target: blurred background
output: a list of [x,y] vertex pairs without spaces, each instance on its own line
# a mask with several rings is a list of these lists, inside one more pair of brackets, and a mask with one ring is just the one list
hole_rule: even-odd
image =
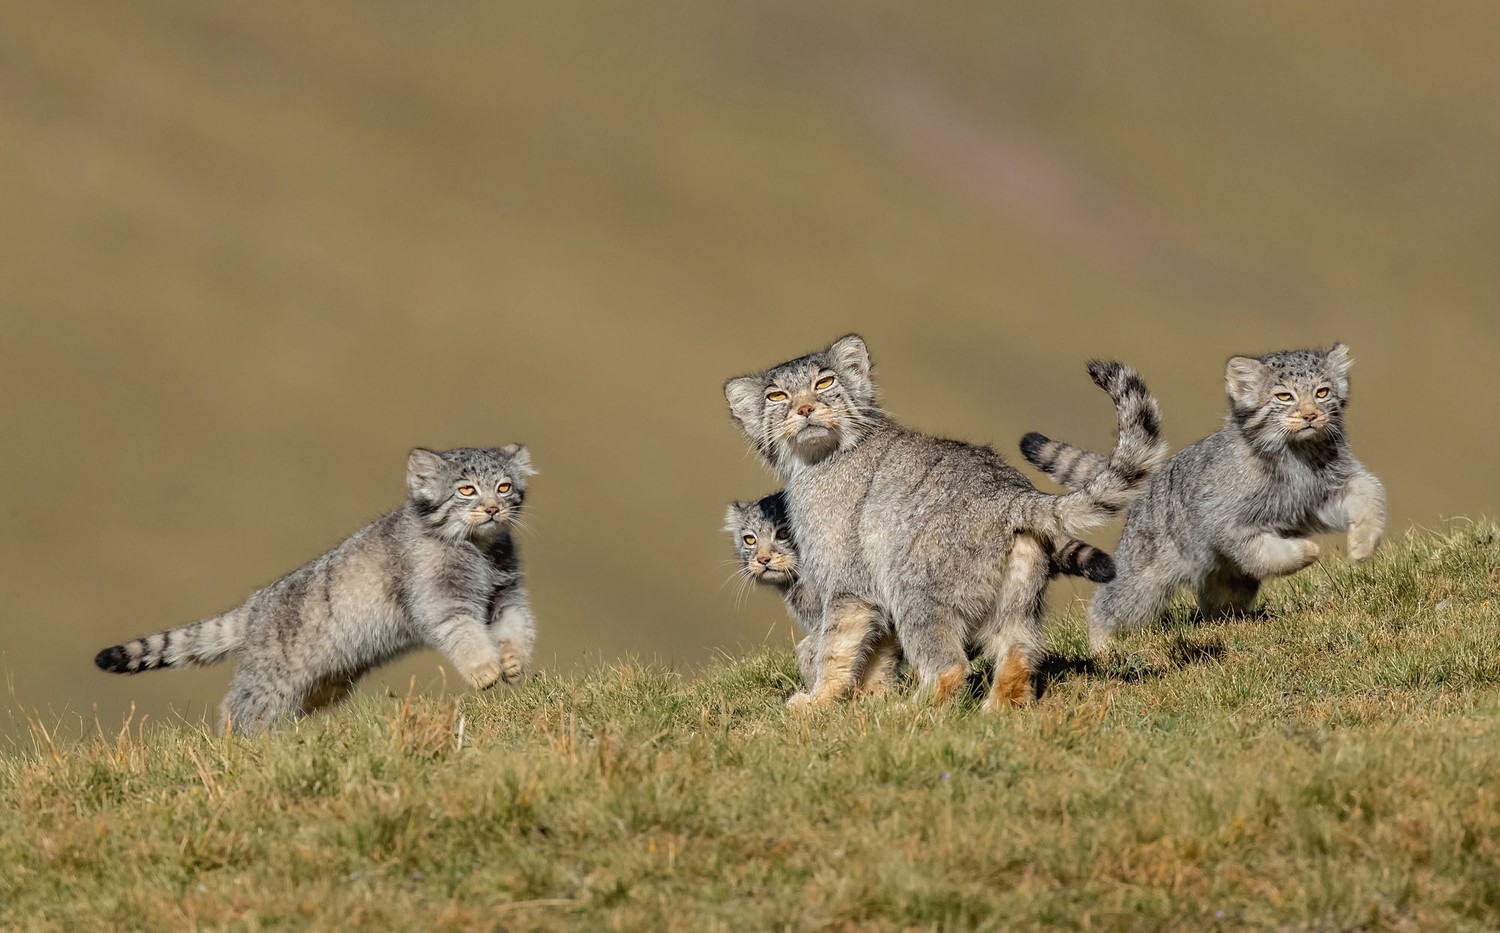
[[[97,648],[224,610],[401,502],[407,448],[527,442],[538,466],[524,546],[539,623],[539,663],[561,671],[635,657],[690,669],[715,656],[791,644],[791,627],[772,593],[735,597],[723,504],[776,488],[727,419],[720,382],[859,330],[871,343],[889,409],[910,425],[1014,450],[1028,428],[1101,447],[1111,441],[1110,405],[1083,374],[1087,356],[1113,355],[1137,366],[1160,397],[1174,450],[1219,426],[1225,357],[1346,340],[1356,356],[1351,421],[1355,450],[1388,484],[1395,532],[1496,512],[1495,360],[1500,359],[1500,7],[1490,2],[1038,2],[656,4],[40,2],[0,8],[0,665],[16,704],[114,726],[134,701],[143,715],[212,713],[232,668],[115,677],[92,668]],[[370,677],[367,690],[442,689],[442,662],[427,652]],[[1053,605],[1088,592],[1063,587]]]

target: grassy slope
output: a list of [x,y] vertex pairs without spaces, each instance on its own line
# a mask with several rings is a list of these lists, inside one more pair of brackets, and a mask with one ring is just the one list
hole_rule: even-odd
[[1486,779],[1500,769],[1500,636],[1494,595],[1500,579],[1500,531],[1486,524],[1394,544],[1366,567],[1323,566],[1270,589],[1266,620],[1197,627],[1179,610],[1172,625],[1127,638],[1100,671],[1085,666],[1077,606],[1054,626],[1053,680],[1035,710],[999,716],[868,700],[799,721],[782,710],[793,666],[782,654],[722,664],[691,683],[668,671],[633,667],[576,678],[538,677],[521,689],[474,696],[382,700],[369,697],[266,740],[239,742],[166,725],[58,749],[39,736],[35,751],[0,759],[0,923],[74,928],[365,924],[371,926],[748,929],[1065,926],[1087,928],[1309,924],[1312,928],[1493,928],[1500,920],[1500,790]]

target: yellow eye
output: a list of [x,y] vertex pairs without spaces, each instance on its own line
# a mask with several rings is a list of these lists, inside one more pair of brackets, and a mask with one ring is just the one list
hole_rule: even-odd
[[767,401],[778,402],[787,401],[788,395],[786,392],[778,390],[772,390],[766,394]]
[[832,386],[835,380],[833,376],[826,376],[816,382],[815,387],[816,390],[824,390]]
[[476,488],[471,485],[466,485],[458,488],[458,492],[461,496],[472,497],[476,492]]
[[755,545],[757,539],[754,535],[746,534],[742,539],[746,545],[751,546]]
[[497,492],[502,495],[508,493],[512,488],[512,484],[509,482],[502,482],[497,487]]
[[1285,392],[1275,393],[1275,398],[1283,402],[1289,402],[1293,401],[1293,394]]
[[1327,387],[1321,387],[1315,393],[1317,398],[1322,399],[1327,397],[1330,393],[1330,389]]

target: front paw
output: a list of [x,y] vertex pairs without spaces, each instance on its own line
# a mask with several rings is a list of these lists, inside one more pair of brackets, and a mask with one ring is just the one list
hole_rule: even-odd
[[1321,555],[1321,546],[1316,542],[1309,539],[1300,539],[1302,553],[1298,558],[1293,572],[1302,570],[1316,562]]
[[500,662],[500,678],[508,684],[515,683],[521,679],[525,669],[525,662],[521,656],[513,652],[506,651],[501,653]]
[[788,710],[795,712],[801,712],[811,710],[815,705],[813,695],[807,691],[800,691],[793,694],[787,699],[786,704]]
[[478,690],[486,690],[493,686],[500,678],[502,674],[502,667],[501,660],[497,657],[491,657],[464,669],[461,673],[471,686]]
[[1355,526],[1350,529],[1348,536],[1348,552],[1352,561],[1361,562],[1371,557],[1381,541],[1381,534],[1379,530],[1365,526]]

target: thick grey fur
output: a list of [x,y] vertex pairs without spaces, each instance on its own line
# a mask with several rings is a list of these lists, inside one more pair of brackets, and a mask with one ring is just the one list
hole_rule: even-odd
[[[870,357],[863,339],[850,334],[822,350],[763,371],[727,380],[724,390],[733,418],[748,439],[786,481],[786,502],[801,555],[800,573],[818,592],[826,621],[836,600],[852,596],[885,610],[921,685],[946,698],[967,675],[969,643],[999,664],[1014,656],[1028,673],[1040,647],[1039,620],[1052,545],[1111,519],[1137,498],[1164,455],[1155,403],[1136,373],[1121,364],[1095,361],[1089,368],[1094,381],[1111,394],[1117,409],[1119,439],[1108,466],[1078,491],[1058,496],[1041,493],[992,449],[926,435],[898,426],[879,406]],[[846,688],[843,680],[828,680],[829,628],[825,624],[814,701]]]
[[[1176,454],[1152,480],[1145,498],[1130,511],[1116,556],[1117,579],[1098,590],[1091,604],[1091,641],[1097,651],[1105,647],[1114,631],[1157,618],[1166,599],[1181,586],[1194,590],[1203,617],[1231,616],[1249,611],[1264,579],[1294,573],[1319,559],[1320,547],[1306,535],[1346,530],[1351,559],[1366,560],[1378,546],[1387,522],[1386,494],[1379,480],[1352,454],[1345,426],[1351,358],[1344,343],[1326,349],[1283,351],[1260,356],[1230,358],[1225,375],[1230,408],[1224,428]],[[1022,446],[1032,463],[1066,485],[1087,481],[1100,456],[1036,435],[1028,435]]]
[[[758,500],[731,502],[727,508],[724,529],[731,537],[739,563],[736,571],[748,579],[776,590],[783,596],[788,613],[805,635],[796,645],[796,656],[804,685],[812,686],[816,677],[817,637],[822,621],[822,603],[812,586],[797,573],[799,555],[783,491],[777,491]],[[1061,574],[1083,577],[1098,582],[1106,582],[1115,576],[1114,564],[1109,554],[1078,539],[1069,539],[1057,545],[1049,560],[1049,576]],[[882,616],[878,624],[882,631],[890,629],[889,623]]]
[[406,504],[357,532],[333,550],[252,594],[244,604],[221,615],[105,649],[94,658],[98,668],[131,674],[157,668],[207,665],[238,655],[242,660],[220,710],[224,723],[238,733],[261,730],[342,699],[365,672],[422,645],[434,646],[477,690],[518,679],[531,659],[535,629],[511,528],[522,512],[527,476],[534,473],[527,449],[514,444],[495,449],[413,450],[408,457]]

